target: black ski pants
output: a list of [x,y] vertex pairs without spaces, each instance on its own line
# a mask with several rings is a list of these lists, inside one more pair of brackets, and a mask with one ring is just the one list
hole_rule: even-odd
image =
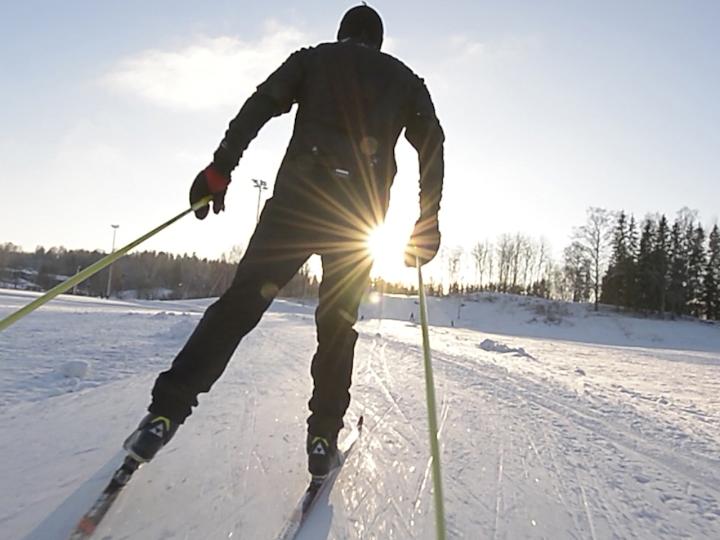
[[343,417],[349,404],[354,348],[358,336],[353,327],[357,319],[359,305],[368,283],[371,265],[362,232],[352,225],[341,226],[331,222],[322,209],[299,211],[295,205],[270,198],[267,203],[229,289],[209,307],[186,344],[174,360],[170,369],[160,374],[153,388],[150,412],[163,415],[181,423],[190,415],[199,393],[208,392],[213,384],[222,374],[241,339],[256,326],[278,292],[295,274],[313,252],[321,255],[323,272],[316,312],[317,348],[311,366],[314,388],[309,404],[308,429],[310,433],[336,436],[343,425]]

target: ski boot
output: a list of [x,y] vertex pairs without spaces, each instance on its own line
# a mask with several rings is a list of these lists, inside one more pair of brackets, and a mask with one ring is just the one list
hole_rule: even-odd
[[130,457],[141,463],[149,462],[161,448],[167,444],[173,436],[180,424],[173,421],[166,417],[150,413],[144,417],[138,427],[125,441],[123,447],[128,453]]
[[306,449],[308,456],[308,469],[314,480],[321,480],[327,477],[330,472],[341,464],[341,457],[337,447],[337,437],[309,434],[307,436]]

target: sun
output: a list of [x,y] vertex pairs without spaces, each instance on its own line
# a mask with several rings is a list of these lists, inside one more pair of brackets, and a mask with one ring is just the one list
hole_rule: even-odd
[[409,235],[405,228],[386,222],[377,226],[368,234],[367,247],[370,255],[373,260],[373,269],[372,274],[389,281],[401,279],[406,272],[403,260],[404,252]]

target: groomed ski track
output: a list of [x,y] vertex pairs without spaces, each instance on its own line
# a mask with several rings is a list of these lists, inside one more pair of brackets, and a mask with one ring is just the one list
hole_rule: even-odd
[[[431,331],[440,420],[448,538],[555,538],[720,538],[720,403],[718,342],[712,333],[696,350],[611,343],[580,335],[575,339],[523,335],[521,325],[506,325],[514,335],[491,334],[474,329],[434,326]],[[0,407],[0,479],[0,538],[62,538],[97,495],[120,456],[120,443],[141,417],[155,373],[166,365],[200,316],[203,303],[106,303],[66,299],[3,333],[0,354],[7,367],[2,385],[13,390]],[[310,389],[309,363],[315,344],[312,307],[280,301],[239,348],[226,373],[162,454],[138,472],[97,531],[97,539],[275,538],[305,487],[304,422]],[[370,307],[361,323],[349,420],[365,415],[364,436],[336,482],[329,499],[320,501],[299,539],[434,538],[430,469],[419,329],[410,321],[371,318],[377,308]],[[78,358],[91,362],[94,374],[75,381],[77,391],[51,396],[33,388],[32,377],[45,381],[50,364]],[[625,337],[632,324],[616,318],[606,324],[622,326]],[[0,315],[16,300],[7,296]]]

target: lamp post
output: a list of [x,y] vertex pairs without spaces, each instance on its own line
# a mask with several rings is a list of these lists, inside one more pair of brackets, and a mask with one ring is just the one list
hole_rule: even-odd
[[254,187],[258,189],[258,198],[256,218],[256,222],[259,222],[260,210],[261,197],[262,191],[268,189],[267,184],[264,180],[252,179]]
[[[106,292],[106,297],[109,298],[111,291],[112,269],[112,265],[110,265],[109,269],[107,285]],[[111,226],[113,229],[113,236],[111,253],[113,253],[115,250],[116,232],[120,225],[112,224]]]

